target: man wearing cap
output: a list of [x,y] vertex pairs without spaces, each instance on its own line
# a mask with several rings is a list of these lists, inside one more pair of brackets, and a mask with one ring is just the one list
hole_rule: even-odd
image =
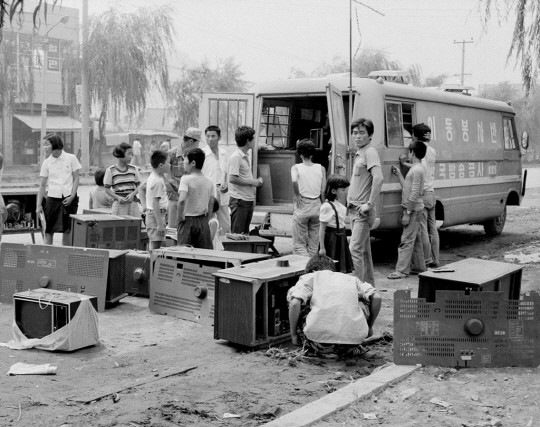
[[168,222],[168,227],[177,229],[177,216],[178,190],[181,177],[185,174],[184,165],[184,155],[191,149],[198,148],[199,142],[201,138],[201,131],[197,128],[191,127],[186,130],[183,138],[183,142],[178,146],[167,151],[170,159],[170,183],[174,189],[174,194],[169,195]]

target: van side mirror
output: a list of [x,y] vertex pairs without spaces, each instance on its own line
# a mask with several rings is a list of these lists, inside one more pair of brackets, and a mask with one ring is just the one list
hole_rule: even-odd
[[524,150],[528,149],[529,145],[529,136],[527,132],[526,131],[522,133],[521,141],[521,145]]

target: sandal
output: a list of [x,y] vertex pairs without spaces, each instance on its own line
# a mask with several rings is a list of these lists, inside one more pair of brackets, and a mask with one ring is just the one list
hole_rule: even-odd
[[353,357],[355,358],[360,357],[367,353],[370,350],[360,345],[359,346],[348,350],[345,356],[346,357]]
[[400,279],[408,277],[408,275],[400,272],[398,271],[396,271],[387,276],[388,279]]

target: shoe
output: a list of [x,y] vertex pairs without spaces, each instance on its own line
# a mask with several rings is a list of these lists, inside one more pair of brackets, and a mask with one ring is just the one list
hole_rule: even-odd
[[405,274],[398,271],[396,271],[387,276],[388,279],[400,279],[408,277],[408,274]]
[[345,357],[353,357],[355,358],[360,357],[367,353],[370,350],[360,345],[359,346],[349,350],[346,354]]
[[412,275],[417,275],[424,272],[425,272],[429,270],[419,271],[415,270],[411,270],[410,273]]
[[431,263],[430,264],[429,262],[428,267],[434,268],[438,268],[440,265],[440,263],[434,262]]

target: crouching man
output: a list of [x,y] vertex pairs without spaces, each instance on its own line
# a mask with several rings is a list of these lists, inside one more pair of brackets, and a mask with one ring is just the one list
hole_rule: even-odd
[[365,339],[373,334],[373,325],[380,311],[382,298],[377,290],[369,284],[360,281],[357,277],[336,272],[334,263],[329,257],[317,254],[310,258],[306,266],[306,274],[301,276],[297,284],[288,291],[289,315],[292,342],[296,345],[304,344],[309,351],[317,355],[334,354],[340,357],[359,355],[363,352],[360,345]]

